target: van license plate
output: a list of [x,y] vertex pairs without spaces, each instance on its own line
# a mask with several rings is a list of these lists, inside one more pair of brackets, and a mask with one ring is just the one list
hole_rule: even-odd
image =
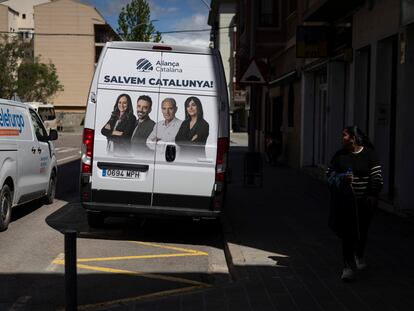
[[139,173],[138,171],[130,170],[110,169],[103,168],[102,171],[102,177],[124,178],[127,179],[139,179]]

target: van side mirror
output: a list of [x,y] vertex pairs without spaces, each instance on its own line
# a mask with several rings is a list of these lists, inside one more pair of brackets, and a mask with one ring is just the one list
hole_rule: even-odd
[[57,130],[53,129],[50,129],[49,136],[49,141],[53,141],[58,139],[58,134]]

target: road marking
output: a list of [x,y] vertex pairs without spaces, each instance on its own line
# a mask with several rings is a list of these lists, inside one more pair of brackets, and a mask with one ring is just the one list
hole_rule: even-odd
[[80,157],[80,155],[75,155],[67,157],[60,159],[58,159],[57,162],[58,164],[64,161],[70,160],[73,159],[79,159]]
[[186,253],[195,253],[202,254],[208,256],[208,253],[202,252],[201,251],[188,249],[170,246],[161,245],[153,243],[138,241],[128,241],[130,242],[143,245],[161,248],[164,249],[175,250],[182,251]]
[[[136,259],[146,259],[165,258],[178,257],[201,256],[208,256],[208,254],[201,252],[197,253],[181,253],[167,254],[147,255],[127,256],[109,257],[87,258],[77,259],[77,263],[88,262],[111,261],[131,260]],[[64,264],[64,259],[62,258],[57,258],[51,262],[54,264],[58,264],[59,265]]]
[[[100,309],[108,309],[112,307],[116,307],[118,305],[124,305],[130,303],[137,302],[146,299],[166,297],[171,295],[183,293],[205,288],[205,286],[193,286],[177,289],[163,291],[139,296],[121,299],[105,302],[93,304],[90,304],[78,306],[78,310],[86,310],[93,309],[91,310]],[[59,311],[64,311],[64,309],[59,309]]]
[[95,271],[111,273],[141,277],[153,279],[164,280],[174,282],[182,283],[199,286],[210,287],[209,284],[196,281],[182,278],[162,275],[142,272],[136,271],[131,271],[127,270],[110,268],[80,264],[78,264],[77,267],[83,269]]
[[56,258],[52,261],[46,269],[46,271],[52,272],[57,270],[56,269],[59,267],[60,264],[56,262],[63,260],[64,260],[64,255],[63,253],[59,253]]
[[[83,305],[78,307],[78,310],[85,310],[97,308],[108,308],[115,305],[128,303],[145,299],[162,297],[175,294],[187,292],[199,289],[209,288],[212,285],[205,283],[184,278],[162,275],[137,271],[133,271],[82,264],[82,263],[87,262],[118,261],[124,260],[141,259],[164,258],[198,256],[208,256],[208,253],[196,250],[183,248],[172,246],[167,246],[153,243],[138,241],[128,241],[136,244],[170,250],[180,251],[181,253],[162,254],[152,255],[122,256],[77,259],[77,268],[94,271],[127,275],[152,279],[161,280],[192,285],[188,287],[152,293],[139,296],[109,301],[100,303]],[[56,265],[64,265],[65,263],[63,254],[59,254],[52,262],[48,268],[51,269],[55,269]]]

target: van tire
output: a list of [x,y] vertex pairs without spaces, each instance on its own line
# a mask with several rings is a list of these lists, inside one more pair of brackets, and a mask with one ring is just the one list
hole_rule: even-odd
[[46,195],[44,199],[45,204],[52,204],[54,201],[55,196],[56,192],[56,184],[57,180],[56,175],[54,171],[52,171],[51,175],[49,180],[48,187]]
[[102,228],[104,224],[105,216],[102,212],[87,212],[87,220],[89,227],[94,228]]
[[11,217],[12,197],[12,193],[9,187],[6,183],[2,188],[0,194],[0,231],[5,231],[8,227]]

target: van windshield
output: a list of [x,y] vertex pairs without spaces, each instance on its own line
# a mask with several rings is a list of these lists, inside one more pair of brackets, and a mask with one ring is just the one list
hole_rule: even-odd
[[54,120],[56,118],[55,113],[55,112],[54,108],[51,108],[39,107],[38,112],[43,121],[50,120]]

